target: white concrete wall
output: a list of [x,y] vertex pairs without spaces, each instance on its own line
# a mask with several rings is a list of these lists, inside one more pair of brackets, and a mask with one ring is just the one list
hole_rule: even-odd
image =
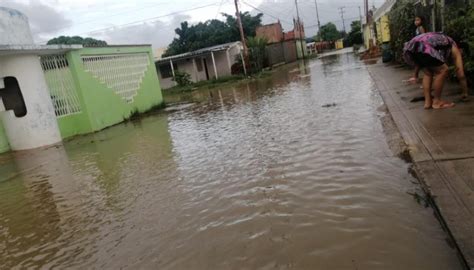
[[11,76],[16,78],[19,84],[21,91],[27,110],[27,114],[22,117],[16,117],[12,111],[8,111],[0,113],[12,151],[13,150],[22,150],[31,149],[54,144],[61,142],[61,138],[54,110],[42,69],[40,64],[39,57],[35,55],[0,56],[0,78]]
[[[207,80],[205,63],[204,59],[206,60],[209,77],[211,80],[215,78],[215,74],[214,69],[211,53],[201,56],[197,56],[194,58],[196,62],[196,67],[193,63],[192,58],[185,59],[176,61],[172,61],[177,64],[177,70],[190,74],[192,82],[199,82],[197,81]],[[214,56],[216,64],[217,73],[219,78],[229,76],[231,75],[231,67],[235,62],[237,56],[240,57],[240,52],[241,50],[239,46],[235,46],[229,49],[229,54],[230,66],[228,59],[226,51],[214,52]],[[161,87],[165,89],[175,86],[175,84],[172,78],[162,78],[162,76],[159,68],[157,68],[159,78]],[[197,71],[197,61],[201,61],[202,65],[202,71]]]
[[[236,46],[235,46],[229,49],[229,59],[227,55],[226,51],[224,51],[214,52],[214,55],[217,69],[218,77],[224,77],[232,75],[231,72],[231,67],[236,61],[236,56],[240,57],[240,47]],[[209,57],[210,62],[208,62],[209,65],[212,70],[212,74],[211,78],[214,78],[214,70],[212,66],[212,59],[213,58]],[[228,59],[230,60],[230,64],[229,66],[229,62]]]
[[[160,84],[161,88],[163,89],[167,89],[172,87],[176,84],[175,83],[172,79],[174,79],[171,77],[167,78],[163,78],[161,72],[160,68],[158,67],[162,65],[158,65],[157,65],[156,69],[157,71]],[[164,65],[166,64],[161,64]],[[168,65],[170,65],[169,63]]]
[[197,69],[197,63],[200,62],[201,64],[202,70],[198,72],[196,68],[196,74],[195,76],[196,80],[197,81],[207,80],[205,69],[204,60],[203,62],[203,57],[197,57],[196,59],[195,57],[196,67]]
[[193,62],[191,58],[187,59],[181,60],[177,62],[178,71],[188,73],[191,77],[191,81],[196,82],[198,81],[199,76],[197,72],[194,67]]
[[0,45],[14,45],[33,44],[33,38],[29,26],[27,17],[18,11],[16,10],[3,7],[0,7]]

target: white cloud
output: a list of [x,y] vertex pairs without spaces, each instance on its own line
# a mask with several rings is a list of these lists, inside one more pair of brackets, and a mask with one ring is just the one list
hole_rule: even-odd
[[189,20],[192,18],[187,15],[175,15],[169,22],[159,21],[123,27],[113,28],[97,33],[93,35],[95,38],[104,39],[110,44],[152,44],[154,48],[166,47],[171,41],[175,35],[174,29],[178,27],[182,21]]

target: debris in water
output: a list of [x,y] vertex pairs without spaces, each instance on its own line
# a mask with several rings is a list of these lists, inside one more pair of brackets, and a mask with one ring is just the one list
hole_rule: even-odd
[[329,103],[321,106],[324,108],[326,108],[338,106],[337,105],[336,103]]

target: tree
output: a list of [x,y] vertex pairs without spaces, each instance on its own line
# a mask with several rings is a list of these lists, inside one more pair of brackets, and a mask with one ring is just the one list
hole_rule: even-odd
[[[175,32],[178,36],[171,43],[163,56],[165,57],[188,52],[212,46],[240,40],[240,34],[237,25],[236,18],[227,14],[222,14],[227,18],[223,21],[213,19],[190,26],[187,21],[181,23],[180,28],[175,29]],[[255,31],[257,27],[261,25],[261,19],[263,15],[261,13],[254,16],[247,12],[241,14],[242,21],[244,32],[247,37],[251,37],[255,36]]]
[[446,24],[444,29],[445,33],[454,39],[459,47],[463,50],[463,54],[466,76],[470,85],[474,85],[474,28],[472,27],[474,24],[474,7],[472,6],[466,8],[462,3],[455,3],[457,2],[451,4],[444,15]]
[[88,37],[87,38],[83,38],[79,36],[59,36],[48,41],[46,45],[62,44],[69,45],[75,44],[82,45],[85,47],[94,47],[107,46],[107,42]]
[[334,41],[340,38],[341,37],[340,33],[337,29],[336,25],[333,23],[329,22],[321,27],[319,35],[323,41]]
[[266,54],[265,47],[266,49],[267,40],[263,38],[251,37],[247,38],[247,42],[249,53],[250,66],[251,68],[250,73],[254,73],[258,72],[262,70],[265,64],[266,58]]
[[95,39],[89,37],[85,38],[83,38],[79,36],[71,36],[73,37],[67,36],[59,36],[61,37],[54,38],[48,41],[47,43],[48,45],[59,44],[63,44],[70,45],[75,44],[82,45],[85,47],[92,47],[105,46],[108,44],[104,41]]
[[355,44],[361,44],[363,43],[363,39],[361,29],[360,21],[353,21],[351,24],[351,30],[344,40],[345,46],[352,46]]

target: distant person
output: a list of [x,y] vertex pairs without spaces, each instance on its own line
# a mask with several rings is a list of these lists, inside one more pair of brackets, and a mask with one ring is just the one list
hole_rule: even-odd
[[[416,27],[415,34],[415,36],[418,36],[427,32],[425,26],[425,20],[423,16],[416,16],[415,19],[414,23]],[[408,82],[413,83],[417,83],[419,78],[420,67],[416,65],[415,67],[415,71],[413,77],[408,80]]]
[[[441,95],[444,83],[449,73],[449,69],[447,64],[450,60],[454,63],[460,85],[462,89],[462,100],[467,100],[468,96],[468,92],[467,81],[465,76],[461,51],[457,46],[453,39],[446,35],[441,33],[430,32],[430,33],[421,34],[415,37],[410,41],[405,44],[404,51],[404,57],[407,63],[419,66],[424,71],[423,82],[423,88],[425,100],[424,109],[441,109],[454,107],[454,103],[441,100]],[[431,97],[431,88],[434,92],[434,98]]]

